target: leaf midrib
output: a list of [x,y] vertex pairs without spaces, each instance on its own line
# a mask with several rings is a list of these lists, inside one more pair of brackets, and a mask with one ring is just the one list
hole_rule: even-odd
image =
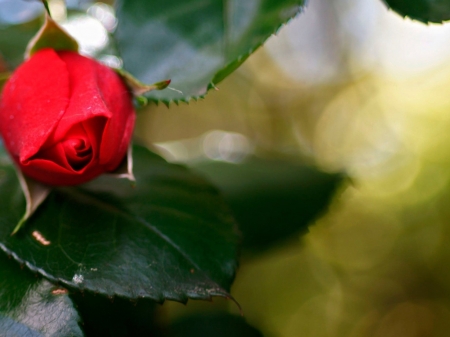
[[[93,201],[101,208],[106,209],[114,213],[124,217],[135,221],[143,225],[154,233],[166,242],[170,246],[174,248],[179,254],[185,258],[187,262],[191,264],[196,270],[201,272],[203,276],[213,284],[222,289],[224,288],[211,278],[199,265],[192,260],[186,252],[174,242],[166,235],[154,226],[149,223],[144,218],[134,215],[123,209],[116,207],[96,198],[91,195],[80,190],[71,189],[71,193],[78,196],[75,198],[82,196],[83,200],[89,200]],[[183,214],[189,217],[192,217],[192,215],[188,213],[182,211],[176,210],[178,213]],[[204,219],[200,221],[205,222]]]

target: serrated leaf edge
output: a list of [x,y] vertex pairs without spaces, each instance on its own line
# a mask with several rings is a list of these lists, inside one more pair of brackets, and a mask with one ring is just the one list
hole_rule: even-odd
[[93,289],[85,288],[74,282],[67,281],[61,278],[55,277],[48,273],[42,268],[38,268],[29,262],[21,258],[13,251],[8,248],[2,243],[0,241],[0,249],[19,263],[19,264],[24,265],[31,271],[39,274],[50,281],[59,284],[63,284],[69,288],[80,291],[88,291],[95,294],[99,294],[110,298],[113,297],[118,297],[133,300],[141,298],[153,300],[162,305],[166,300],[173,301],[185,304],[190,300],[205,300],[210,301],[215,297],[220,297],[228,299],[234,302],[238,307],[241,312],[241,307],[240,305],[233,296],[219,286],[216,288],[211,288],[206,290],[207,295],[198,295],[200,294],[186,292],[184,297],[173,297],[167,296],[162,293],[160,297],[145,296],[143,295],[132,297],[125,294],[108,292],[97,289]]
[[413,16],[403,13],[403,11],[399,10],[396,8],[389,5],[386,1],[387,0],[381,0],[381,2],[385,5],[388,10],[398,15],[404,19],[408,19],[422,23],[428,25],[426,26],[430,26],[430,24],[438,24],[442,25],[446,22],[450,21],[450,17],[448,20],[442,20],[436,21],[428,20],[426,19]]
[[[210,287],[209,289],[205,289],[205,294],[201,294],[189,292],[185,292],[177,297],[168,296],[162,291],[158,293],[159,297],[153,296],[137,295],[139,296],[131,296],[124,293],[116,293],[110,292],[97,288],[86,288],[81,286],[83,285],[73,281],[69,281],[62,278],[53,276],[41,268],[35,266],[29,262],[21,258],[13,251],[8,248],[4,244],[0,242],[0,249],[12,257],[21,264],[25,265],[30,270],[38,273],[52,282],[60,283],[74,289],[82,291],[86,290],[95,293],[101,294],[109,297],[114,296],[130,299],[147,298],[162,304],[166,300],[174,301],[186,304],[189,299],[196,300],[211,300],[215,297],[222,297],[232,300],[238,307],[241,311],[239,304],[228,292],[209,277],[207,273],[202,270],[190,257],[186,255],[182,249],[163,233],[150,224],[148,224],[146,220],[122,210],[117,211],[124,214],[125,216],[134,218],[137,221],[143,223],[143,226],[154,232],[181,254],[187,261],[195,267],[197,271],[202,272],[211,283],[217,285],[217,287]],[[238,264],[233,262],[233,269],[235,274]],[[236,275],[232,275],[232,280]]]
[[153,97],[147,97],[148,101],[154,104],[159,105],[159,103],[162,103],[168,108],[173,104],[179,105],[179,103],[184,103],[189,104],[192,100],[197,101],[205,98],[211,89],[217,89],[216,85],[219,83],[229,75],[235,70],[241,66],[243,62],[247,59],[269,39],[272,35],[276,35],[282,27],[288,24],[292,20],[298,16],[304,11],[308,4],[308,0],[304,1],[303,5],[298,5],[297,12],[293,16],[289,18],[284,22],[277,26],[269,36],[263,39],[253,47],[246,52],[240,55],[233,60],[228,63],[214,74],[213,79],[221,72],[230,67],[234,67],[234,63],[240,63],[230,73],[225,76],[219,81],[214,83],[212,79],[208,85],[205,93],[201,95],[193,96],[189,96],[178,99],[170,99],[170,100],[151,98]]

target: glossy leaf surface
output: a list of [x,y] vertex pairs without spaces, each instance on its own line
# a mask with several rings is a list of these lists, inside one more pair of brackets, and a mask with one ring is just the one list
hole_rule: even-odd
[[429,22],[440,23],[444,21],[450,20],[450,0],[382,0],[387,6],[401,15],[404,16],[427,23]]
[[343,176],[339,174],[331,174],[320,171],[314,167],[282,160],[270,160],[260,159],[255,157],[238,164],[212,161],[195,164],[195,169],[199,170],[215,183],[222,191],[235,216],[243,235],[243,248],[254,251],[264,250],[297,233],[306,233],[308,225],[324,211],[330,202],[334,193],[342,181]]
[[181,166],[169,164],[160,157],[141,147],[134,147],[134,172],[137,183],[135,187],[127,180],[104,176],[88,184],[78,187],[55,189],[19,232],[11,237],[11,232],[24,210],[25,202],[14,172],[9,162],[0,167],[3,173],[0,187],[3,192],[0,196],[0,247],[34,270],[53,280],[81,289],[86,289],[111,296],[117,295],[131,298],[146,297],[160,302],[169,299],[185,302],[189,298],[208,299],[212,296],[229,296],[228,291],[233,280],[237,262],[236,252],[238,239],[233,219],[216,189],[200,177]]
[[66,289],[54,285],[48,281],[31,273],[27,270],[22,270],[17,262],[2,253],[0,256],[0,335],[8,337],[17,336],[42,337],[49,336],[72,337],[84,336],[78,324],[79,318]]
[[122,0],[118,2],[117,12],[119,24],[115,35],[120,53],[126,69],[146,84],[168,79],[172,80],[171,86],[181,92],[170,90],[149,93],[149,97],[154,100],[171,101],[187,101],[191,98],[204,95],[207,90],[218,83],[233,71],[270,36],[283,24],[300,12],[304,4],[304,0],[228,0],[224,1],[208,0],[169,0],[165,1],[147,0]]

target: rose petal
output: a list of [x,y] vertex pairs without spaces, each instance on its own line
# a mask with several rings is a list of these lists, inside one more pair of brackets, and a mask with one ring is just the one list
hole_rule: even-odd
[[93,152],[93,156],[96,157],[98,156],[100,149],[100,143],[104,128],[108,118],[100,117],[96,117],[83,122],[81,124],[87,135],[89,139]]
[[73,185],[80,184],[92,179],[100,174],[104,172],[104,168],[96,164],[95,160],[91,162],[89,166],[79,171],[74,171],[71,167],[68,169],[50,160],[44,159],[33,159],[28,166],[22,166],[22,170],[25,175],[50,185]]
[[67,67],[52,49],[43,49],[37,53],[30,59],[19,67],[5,85],[0,106],[0,129],[6,146],[14,157],[20,161],[25,161],[37,153],[52,132],[64,113],[69,101],[69,79]]
[[98,84],[100,89],[103,94],[104,102],[115,117],[111,119],[106,124],[102,139],[100,153],[100,165],[108,164],[108,170],[114,169],[119,165],[121,160],[127,151],[128,145],[131,139],[134,126],[135,118],[134,107],[133,107],[131,94],[123,81],[117,73],[109,68],[98,63],[96,66],[98,76],[103,79]]
[[109,118],[113,115],[104,101],[103,94],[99,89],[99,82],[107,81],[108,79],[100,76],[96,72],[97,62],[73,52],[58,52],[61,59],[66,63],[69,74],[69,79],[71,87],[70,102],[63,117],[61,119],[55,133],[52,137],[51,142],[55,143],[62,140],[70,129],[75,125],[83,122],[95,117],[104,117]]
[[93,157],[93,150],[89,138],[86,133],[81,123],[71,128],[65,137],[60,143],[63,149],[64,149],[65,157],[71,168],[75,171],[79,171],[86,167],[89,164]]
[[72,127],[61,141],[55,144],[51,144],[41,150],[32,158],[22,163],[25,166],[35,163],[34,159],[40,159],[49,160],[66,169],[75,173],[83,173],[94,157],[93,149],[91,143],[91,138],[95,142],[97,141],[95,136],[89,137],[83,126],[83,122]]
[[[6,123],[2,132],[7,135],[5,143],[24,173],[47,184],[56,185],[71,185],[85,182],[104,172],[111,171],[118,167],[125,155],[131,138],[135,120],[135,114],[130,93],[120,77],[111,69],[93,60],[69,51],[57,52],[49,51],[48,54],[52,57],[51,64],[58,63],[64,67],[67,85],[65,110],[53,120],[50,128],[42,127],[42,115],[48,119],[49,114],[42,110],[47,106],[42,101],[48,97],[41,95],[42,88],[31,81],[35,72],[40,74],[47,69],[38,62],[32,69],[28,69],[25,79],[13,79],[7,92],[9,98],[4,100],[3,114],[2,119],[7,122],[5,113],[22,109],[22,100],[29,102],[26,98],[30,98],[35,91],[40,100],[33,102],[41,108],[27,106],[24,121],[15,124],[21,126],[23,134],[30,134],[29,121],[39,126],[30,131],[35,140],[37,134],[40,141],[25,148],[19,146],[20,150],[29,151],[28,156],[15,155],[13,146],[27,138],[18,133],[17,138],[11,138],[8,146],[11,123]],[[27,97],[18,96],[14,90],[17,81],[24,88],[34,87],[28,91]],[[61,74],[44,72],[48,82],[54,84]],[[30,60],[34,60],[43,52],[38,52]],[[35,115],[38,111],[39,118]]]
[[[65,154],[65,150],[61,142],[40,151],[33,157],[26,161],[22,163],[23,167],[29,166],[35,164],[37,159],[41,159],[51,161],[63,168],[69,172],[71,171],[71,166],[68,161]],[[47,172],[50,174],[52,172]],[[60,170],[57,171],[60,172]]]
[[[117,147],[117,153],[126,153],[128,150],[132,135],[134,127],[135,121],[135,114],[131,114],[125,123],[125,127],[123,132],[123,136],[120,143]],[[106,169],[108,171],[112,171],[116,169],[119,164],[120,166],[121,160],[119,156],[109,158],[110,161]],[[105,131],[104,138],[108,132],[112,132],[113,128],[106,126]],[[106,146],[101,148],[103,152],[107,150]],[[106,155],[103,158],[105,161],[109,159],[106,156]],[[112,153],[108,155],[112,155]],[[102,160],[101,156],[100,160]]]

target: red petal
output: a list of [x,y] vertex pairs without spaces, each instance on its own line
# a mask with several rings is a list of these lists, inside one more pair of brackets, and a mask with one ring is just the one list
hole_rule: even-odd
[[96,64],[98,77],[99,79],[98,84],[100,89],[103,94],[104,102],[112,113],[112,117],[107,123],[102,138],[100,152],[100,164],[110,166],[114,165],[114,169],[118,165],[127,151],[129,143],[131,139],[135,120],[135,114],[131,95],[128,89],[118,74],[109,68],[99,63]]
[[59,143],[63,148],[65,156],[70,167],[75,171],[81,171],[89,164],[93,157],[93,152],[91,144],[89,138],[86,133],[82,125],[78,124],[71,128],[63,141]]
[[104,172],[104,168],[93,162],[84,169],[78,172],[74,173],[73,169],[67,169],[59,165],[52,161],[44,159],[34,159],[29,161],[29,165],[21,167],[24,174],[41,182],[51,185],[74,185],[86,182],[94,178]]
[[122,155],[118,155],[109,162],[106,171],[110,172],[111,171],[115,170],[119,165],[123,159],[123,158],[126,154],[131,140],[135,122],[135,115],[134,113],[130,115],[129,116],[127,121],[125,124],[125,129],[123,135],[122,140],[120,144],[117,148],[117,153]]
[[37,53],[26,62],[20,66],[5,85],[0,104],[0,131],[3,136],[5,144],[14,158],[20,161],[25,161],[37,153],[45,142],[64,113],[69,101],[69,83],[68,72],[65,64],[52,49],[43,49]]
[[[53,134],[51,142],[55,143],[63,139],[68,131],[75,125],[94,117],[103,117],[110,118],[112,115],[104,101],[103,94],[99,89],[98,80],[98,74],[96,74],[97,62],[91,59],[82,56],[74,52],[65,51],[58,53],[61,59],[66,63],[69,74],[69,79],[71,87],[70,102],[64,115],[60,121],[54,135]],[[101,82],[108,79],[100,78]],[[97,138],[101,138],[100,133]]]

